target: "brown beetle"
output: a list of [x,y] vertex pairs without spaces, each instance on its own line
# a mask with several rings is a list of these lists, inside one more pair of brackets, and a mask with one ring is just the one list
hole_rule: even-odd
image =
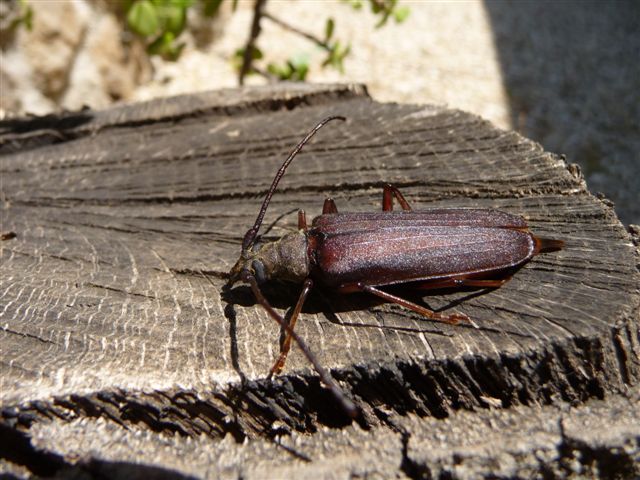
[[[519,216],[491,209],[432,209],[414,212],[398,189],[390,185],[383,186],[382,213],[339,213],[333,199],[325,199],[322,215],[315,217],[309,229],[304,211],[298,212],[298,230],[276,241],[263,244],[256,244],[257,234],[272,196],[288,165],[314,134],[330,120],[345,118],[334,116],[324,119],[296,146],[278,171],[262,205],[254,225],[244,236],[240,258],[230,272],[229,286],[240,280],[250,285],[257,300],[287,333],[279,355],[269,375],[278,374],[283,368],[293,338],[324,381],[333,392],[349,415],[356,416],[356,408],[344,395],[294,330],[295,323],[314,282],[344,293],[360,291],[372,294],[416,312],[431,320],[453,324],[471,320],[462,313],[442,314],[384,291],[381,287],[397,284],[407,284],[410,288],[427,289],[459,287],[497,288],[507,281],[515,271],[539,253],[561,249],[563,241],[538,238],[530,232],[524,219]],[[304,284],[289,324],[271,306],[261,292],[259,284],[272,279]],[[401,205],[402,211],[393,211],[393,197]]]

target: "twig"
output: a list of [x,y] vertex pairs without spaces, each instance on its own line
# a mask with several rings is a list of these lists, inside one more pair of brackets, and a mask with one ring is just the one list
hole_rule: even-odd
[[270,83],[275,83],[279,81],[278,77],[265,70],[258,67],[252,66],[252,71],[257,74],[263,77]]
[[306,38],[321,47],[328,51],[331,51],[331,46],[327,43],[319,39],[313,35],[299,29],[273,16],[267,12],[263,12],[262,16],[279,25],[283,28]]
[[256,40],[259,35],[261,30],[260,25],[260,18],[265,15],[264,10],[267,0],[256,0],[254,8],[254,14],[249,37],[244,49],[242,66],[239,75],[239,83],[242,87],[244,83],[244,77],[252,70],[253,53],[255,46]]

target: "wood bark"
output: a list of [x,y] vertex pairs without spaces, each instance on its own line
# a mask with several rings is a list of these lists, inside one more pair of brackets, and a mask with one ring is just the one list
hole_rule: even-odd
[[[640,375],[640,282],[638,249],[605,200],[590,195],[577,167],[513,132],[503,131],[471,114],[439,107],[376,103],[358,86],[288,85],[197,94],[108,109],[0,121],[0,144],[2,176],[0,314],[0,471],[19,477],[34,474],[43,476],[270,477],[301,475],[342,478],[377,474],[386,477],[568,476],[595,474],[604,478],[639,474],[638,379]],[[397,185],[415,209],[438,207],[496,208],[525,216],[536,235],[565,240],[565,250],[538,256],[498,290],[445,292],[423,298],[431,308],[467,313],[480,328],[430,323],[410,312],[360,296],[340,296],[328,291],[312,293],[296,329],[362,412],[362,418],[350,423],[295,346],[282,376],[266,378],[279,347],[280,331],[245,286],[223,291],[227,273],[237,259],[244,232],[253,224],[263,197],[284,157],[314,124],[331,113],[348,116],[346,124],[329,124],[307,145],[286,174],[265,217],[264,239],[274,239],[295,228],[299,207],[310,217],[320,213],[324,197],[333,197],[340,211],[379,211],[383,182]],[[299,287],[275,284],[264,291],[283,315],[294,306]]]

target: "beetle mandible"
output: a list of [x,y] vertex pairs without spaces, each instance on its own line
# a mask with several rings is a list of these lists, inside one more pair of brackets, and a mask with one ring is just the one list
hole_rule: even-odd
[[[254,225],[245,233],[240,257],[230,273],[228,288],[239,280],[249,284],[257,300],[286,332],[280,354],[270,371],[270,376],[282,370],[293,339],[350,416],[358,413],[293,328],[313,284],[317,283],[343,293],[366,292],[416,312],[430,320],[452,324],[471,320],[462,313],[442,314],[385,291],[379,287],[407,283],[411,288],[430,289],[463,287],[496,288],[508,281],[513,273],[539,253],[562,249],[563,241],[536,237],[529,231],[526,221],[520,216],[490,209],[443,208],[414,211],[398,189],[390,184],[383,187],[382,212],[358,213],[339,213],[332,198],[325,199],[321,215],[313,219],[309,229],[303,209],[298,211],[298,230],[285,235],[277,241],[262,244],[257,242],[259,229],[270,201],[280,180],[293,159],[316,132],[331,120],[346,120],[340,116],[331,116],[318,123],[292,151],[278,171],[266,195]],[[288,324],[273,308],[261,292],[259,284],[272,279],[300,283],[303,287]],[[393,198],[400,204],[401,211],[393,211]]]

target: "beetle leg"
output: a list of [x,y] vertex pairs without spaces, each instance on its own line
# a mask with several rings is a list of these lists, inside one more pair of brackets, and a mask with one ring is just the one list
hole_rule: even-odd
[[322,214],[327,214],[338,213],[338,211],[334,201],[332,198],[326,198],[324,202]]
[[255,277],[251,272],[244,270],[242,274],[242,280],[249,283],[256,299],[268,313],[285,331],[288,335],[292,337],[319,375],[322,381],[331,391],[334,396],[341,405],[346,414],[353,418],[359,414],[358,410],[351,400],[348,399],[329,374],[320,363],[303,340],[273,308],[266,299],[262,293]]
[[[291,346],[292,336],[287,330],[281,349],[280,354],[270,371],[268,378],[281,372],[284,367]],[[289,323],[289,328],[293,330],[304,303],[313,285],[313,281],[308,277],[304,282],[302,290]]]
[[510,277],[499,279],[458,279],[459,285],[462,286],[476,287],[485,288],[499,288],[512,278]]
[[358,283],[357,286],[359,290],[375,295],[387,301],[397,304],[422,315],[431,320],[452,324],[458,324],[461,320],[470,323],[472,323],[467,315],[460,313],[454,313],[450,315],[444,315],[416,304],[400,297],[388,293],[371,286]]
[[431,289],[439,289],[461,287],[497,288],[501,286],[512,278],[510,277],[499,279],[484,279],[462,278],[452,278],[440,280],[424,282],[415,286],[416,289],[424,290]]
[[393,211],[393,195],[401,206],[402,209],[406,211],[410,211],[412,210],[410,206],[399,190],[395,187],[389,184],[383,185],[383,194],[382,211]]
[[307,231],[307,229],[306,214],[304,210],[300,209],[299,211],[298,209],[298,229],[300,230]]

